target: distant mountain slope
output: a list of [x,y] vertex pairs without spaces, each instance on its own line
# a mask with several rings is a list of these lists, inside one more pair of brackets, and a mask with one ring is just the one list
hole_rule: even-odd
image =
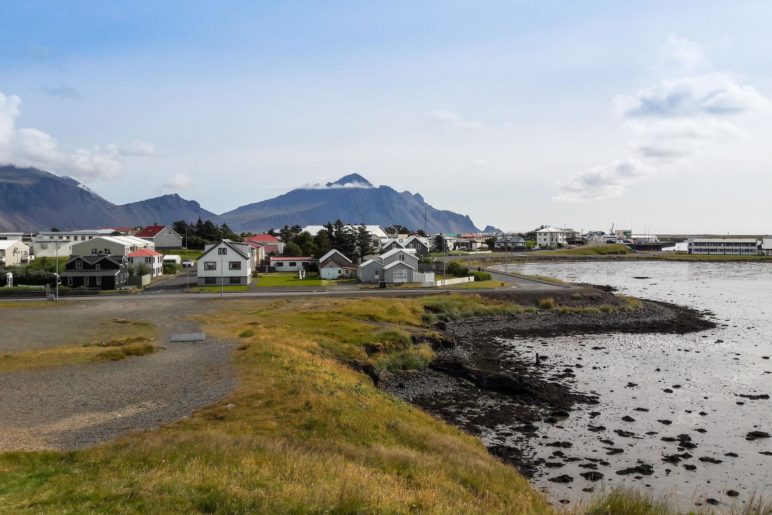
[[12,166],[0,166],[0,230],[9,231],[17,230],[22,231],[46,230],[54,226],[63,229],[89,227],[92,221],[98,221],[103,225],[117,225],[113,211],[114,205],[80,185],[77,181],[32,168],[19,168]]
[[183,199],[177,195],[168,195],[120,206],[112,204],[73,179],[59,176],[33,168],[21,168],[13,166],[0,166],[0,231],[32,231],[47,230],[53,227],[65,230],[101,227],[146,225],[156,223],[167,224],[180,219],[194,221],[199,217],[220,223],[220,219],[214,214],[201,208],[197,202]]
[[198,202],[184,199],[175,193],[115,207],[116,218],[127,222],[121,225],[145,225],[157,223],[162,224],[170,224],[176,220],[196,221],[199,217],[203,220],[209,220],[218,224],[222,223],[219,216],[202,208]]
[[421,195],[408,192],[399,192],[387,186],[375,187],[359,174],[352,174],[325,185],[296,189],[275,198],[240,207],[221,216],[226,223],[238,230],[260,231],[292,224],[302,225],[322,224],[339,219],[348,223],[379,224],[385,226],[399,224],[414,230],[426,228],[427,232],[474,232],[479,231],[469,217],[449,211],[439,210],[426,203]]

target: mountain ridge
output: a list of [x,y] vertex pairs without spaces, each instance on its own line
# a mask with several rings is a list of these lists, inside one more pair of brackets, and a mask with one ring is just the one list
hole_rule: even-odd
[[218,224],[228,223],[233,230],[258,232],[287,225],[317,225],[340,219],[347,222],[386,225],[398,224],[414,229],[424,229],[430,232],[477,232],[476,227],[469,216],[435,208],[426,202],[421,194],[407,191],[399,192],[388,186],[375,186],[358,173],[348,174],[333,182],[294,189],[276,197],[245,205],[220,215],[204,209],[197,201],[184,199],[177,192],[121,205],[113,204],[74,179],[38,169],[0,165],[0,231],[38,231],[54,227],[65,230],[99,227],[148,225],[156,223],[169,224],[177,220],[195,221],[200,217]]

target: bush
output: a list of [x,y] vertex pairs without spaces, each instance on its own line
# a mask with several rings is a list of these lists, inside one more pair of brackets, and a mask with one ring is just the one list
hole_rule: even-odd
[[552,298],[545,298],[537,300],[537,307],[540,309],[550,310],[555,309],[557,305],[556,301]]
[[492,279],[492,277],[490,273],[479,271],[474,271],[470,273],[474,278],[475,282],[482,281],[487,281]]
[[48,284],[53,287],[56,283],[54,274],[38,270],[30,269],[26,269],[14,270],[0,269],[0,286],[6,286],[6,273],[10,271],[13,273],[13,280],[14,286],[24,285],[37,286]]
[[168,275],[172,275],[176,273],[178,269],[176,264],[174,263],[164,263],[163,266],[163,274]]
[[454,261],[447,264],[446,270],[445,271],[446,275],[458,277],[464,277],[469,275],[469,269],[465,267],[459,263]]

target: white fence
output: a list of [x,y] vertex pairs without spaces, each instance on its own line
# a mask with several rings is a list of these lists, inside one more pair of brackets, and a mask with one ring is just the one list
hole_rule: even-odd
[[427,282],[422,282],[422,287],[440,287],[474,282],[474,277],[470,276],[466,277],[455,278],[447,279],[449,278],[434,281],[434,280]]

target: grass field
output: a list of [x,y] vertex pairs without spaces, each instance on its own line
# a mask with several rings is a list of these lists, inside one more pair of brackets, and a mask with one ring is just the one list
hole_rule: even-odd
[[329,281],[320,279],[317,274],[308,274],[304,280],[299,279],[297,273],[272,273],[268,274],[260,274],[257,279],[257,287],[292,287],[315,286],[323,286],[336,283],[336,281]]
[[624,255],[632,253],[628,247],[622,244],[604,244],[602,245],[585,246],[567,249],[537,251],[534,255],[553,255],[576,256],[597,256],[620,255]]
[[[454,319],[479,315],[537,310],[468,294],[405,299],[287,299],[275,301],[231,300],[227,310],[194,315],[213,338],[237,342],[233,357],[239,384],[228,399],[163,428],[135,434],[84,451],[0,453],[0,512],[147,513],[519,513],[538,514],[555,512],[520,474],[491,455],[478,440],[377,389],[360,369],[386,370],[424,368],[433,355],[430,347],[413,339],[438,337],[429,324],[439,316]],[[651,514],[672,512],[644,497],[617,492],[589,507],[592,514]]]

